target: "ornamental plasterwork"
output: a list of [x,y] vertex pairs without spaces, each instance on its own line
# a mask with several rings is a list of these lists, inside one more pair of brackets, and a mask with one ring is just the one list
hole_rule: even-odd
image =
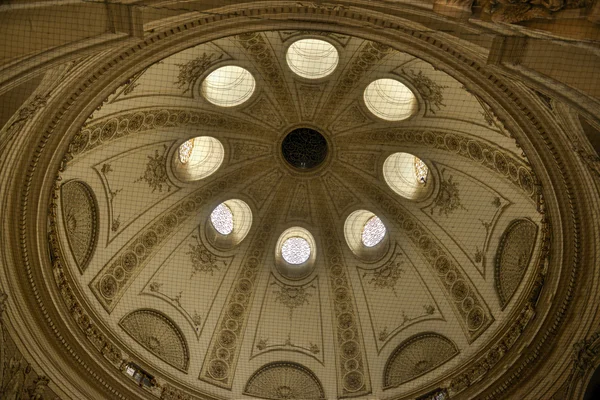
[[274,128],[279,128],[284,124],[276,109],[273,105],[271,101],[266,96],[262,96],[242,111],[243,113],[252,118],[258,119],[261,122],[271,126]]
[[204,207],[207,197],[210,198],[224,192],[230,187],[246,181],[258,171],[263,170],[269,163],[265,161],[259,161],[253,165],[243,169],[232,172],[213,182],[194,191],[152,221],[147,227],[143,229],[122,249],[118,252],[113,261],[102,268],[90,284],[90,288],[100,302],[108,312],[112,311],[132,281],[151,258],[165,242],[187,219],[196,215],[198,211]]
[[528,162],[522,158],[502,149],[492,142],[458,133],[424,129],[423,130],[395,128],[357,133],[350,135],[344,135],[337,138],[340,147],[346,150],[361,149],[384,137],[386,145],[394,147],[399,144],[413,144],[436,149],[459,155],[467,159],[475,162],[497,173],[525,192],[529,197],[538,202],[540,201],[539,191],[540,187],[537,179]]
[[231,153],[230,164],[241,162],[264,156],[269,155],[271,151],[271,145],[254,141],[238,139],[229,139],[228,141],[230,145]]
[[29,120],[41,109],[45,107],[50,97],[50,93],[43,95],[36,94],[33,99],[20,108],[17,113],[14,114],[4,127],[0,129],[3,137],[0,141],[0,150],[4,147],[5,143],[22,129]]
[[306,184],[300,183],[297,187],[295,192],[291,199],[286,220],[286,221],[299,220],[304,221],[309,223],[312,222],[311,214],[310,210],[311,210],[310,198]]
[[444,103],[443,89],[447,88],[447,86],[441,86],[426,75],[420,70],[417,72],[411,69],[405,70],[401,68],[401,73],[411,82],[420,94],[423,99],[427,104],[427,110],[433,114],[434,114],[442,108],[446,106]]
[[495,287],[500,300],[500,304],[504,308],[517,290],[528,268],[536,242],[538,228],[535,223],[527,219],[519,219],[511,222],[504,232],[500,240],[496,256],[495,269]]
[[189,244],[189,249],[186,253],[190,258],[192,269],[190,279],[192,279],[198,273],[202,275],[207,274],[213,275],[215,271],[220,271],[220,268],[224,267],[227,265],[226,261],[210,252],[201,242],[198,235],[192,235],[192,238],[196,240],[196,244]]
[[167,146],[165,144],[162,154],[159,153],[159,150],[155,150],[154,155],[147,155],[148,160],[144,174],[134,181],[134,183],[144,181],[152,188],[152,192],[156,191],[163,192],[163,184],[169,192],[171,189],[168,179],[166,161]]
[[295,82],[296,89],[298,98],[301,100],[300,105],[302,113],[303,118],[309,120],[312,118],[319,104],[325,90],[327,84],[307,84],[303,83]]
[[183,91],[184,94],[190,93],[194,98],[194,89],[197,85],[198,81],[211,66],[218,62],[223,58],[224,54],[210,53],[203,52],[202,55],[195,58],[183,64],[176,64],[179,69],[178,81],[174,83],[181,89],[185,89]]
[[146,309],[141,309],[133,312],[122,318],[119,324],[128,334],[146,349],[168,364],[183,371],[187,371],[189,363],[189,352],[187,343],[182,333],[175,323],[161,313],[154,310]]
[[400,231],[408,237],[423,255],[439,282],[451,304],[459,322],[469,342],[472,342],[490,326],[494,319],[487,305],[462,268],[452,257],[434,235],[420,222],[413,217],[395,197],[391,197],[386,191],[381,190],[374,182],[359,175],[347,172],[342,174],[353,189],[384,206],[386,212]]
[[325,395],[322,385],[314,373],[307,368],[299,364],[290,362],[275,362],[266,365],[261,368],[252,375],[246,384],[243,393],[250,396],[268,399],[278,399],[282,400],[289,399],[316,400],[321,400],[325,399]]
[[370,118],[368,118],[358,105],[359,104],[354,104],[341,113],[335,122],[332,123],[330,127],[331,131],[335,134],[348,130],[355,129],[373,122]]
[[400,247],[398,244],[392,256],[375,268],[356,267],[368,309],[368,319],[371,325],[378,353],[384,348],[391,339],[408,327],[421,322],[430,320],[445,321],[432,292],[426,284],[417,268]]
[[[239,357],[239,353],[248,321],[248,311],[253,299],[260,270],[269,249],[267,245],[273,229],[277,222],[277,217],[272,218],[266,218],[260,223],[235,277],[233,284],[216,327],[205,357],[199,379],[220,387],[231,389]],[[291,188],[285,187],[276,192],[269,205],[265,215],[278,216],[277,210],[281,208],[285,199],[285,195]]]
[[112,232],[117,232],[121,224],[120,215],[114,216],[114,201],[117,196],[124,189],[122,188],[114,189],[110,187],[109,174],[113,171],[112,167],[110,163],[103,163],[100,169],[100,173],[103,178],[103,183],[105,183],[106,191],[108,195],[109,204],[110,224],[110,228]]
[[378,166],[378,162],[379,154],[374,152],[364,152],[346,151],[342,151],[338,153],[338,158],[343,162],[352,167],[357,168],[377,178],[378,172],[377,170]]
[[287,81],[271,46],[266,38],[264,33],[256,33],[239,34],[235,38],[240,45],[245,49],[250,57],[256,63],[256,67],[261,73],[265,81],[268,85],[275,100],[282,111],[288,123],[298,122],[299,116],[291,96],[290,90],[287,86]]
[[4,318],[7,318],[4,314],[8,297],[0,288],[0,398],[5,399],[31,400],[50,399],[59,398],[48,386],[50,382],[49,378],[43,375],[36,373],[33,367],[25,358],[22,354],[5,326]]
[[[323,108],[335,113],[339,106],[344,104],[348,95],[358,84],[365,75],[379,63],[393,52],[393,48],[374,42],[366,41],[357,54],[347,65],[338,81],[338,83],[329,96]],[[329,116],[321,114],[319,117],[321,120]]]
[[[338,396],[342,397],[363,395],[371,392],[371,382],[364,347],[363,339],[359,324],[356,304],[348,273],[346,269],[341,246],[337,238],[336,231],[329,207],[317,207],[317,219],[320,224],[323,241],[321,246],[325,259],[326,273],[329,279],[330,297],[335,305],[333,308],[335,321],[334,326],[335,349],[337,361],[338,387]],[[324,198],[325,194],[325,189],[320,182],[313,182],[310,189],[315,195]]]
[[345,185],[341,183],[339,179],[333,175],[329,173],[322,178],[323,182],[329,193],[330,197],[338,215],[341,216],[346,208],[353,204],[357,203],[357,199],[352,193]]
[[280,184],[283,173],[278,169],[276,169],[256,180],[251,183],[243,192],[253,199],[258,209],[262,208],[266,200],[275,190]]
[[[160,298],[174,307],[184,316],[199,338],[202,332],[206,318],[210,313],[225,277],[235,257],[221,257],[210,252],[203,243],[198,230],[196,230],[178,245],[148,280],[145,287],[141,292],[145,295],[149,295]],[[201,294],[203,301],[198,301],[199,294]]]
[[436,210],[439,216],[443,214],[447,217],[458,209],[467,210],[461,202],[459,190],[459,182],[456,181],[452,175],[446,176],[446,168],[442,169],[440,176],[441,178],[439,185],[439,191],[430,210],[432,216]]
[[299,36],[307,36],[316,35],[325,37],[330,38],[336,41],[343,47],[347,45],[351,38],[350,36],[328,31],[297,30],[287,31],[283,31],[279,30],[278,33],[280,37],[282,42],[284,42],[290,39],[295,38]]
[[247,121],[217,113],[204,111],[183,109],[165,109],[158,108],[134,111],[96,120],[88,120],[84,126],[72,139],[65,157],[67,162],[105,144],[128,135],[135,134],[153,133],[156,129],[186,127],[196,127],[201,124],[207,128],[216,128],[231,132],[247,134],[268,139],[270,132],[265,131],[263,127]]
[[85,271],[96,249],[99,231],[98,226],[98,207],[96,198],[91,188],[84,182],[75,180],[71,180],[63,184],[61,188],[61,200],[63,221],[69,246],[75,262],[81,273]]
[[401,385],[412,380],[441,366],[459,354],[459,350],[455,344],[449,339],[437,333],[436,332],[418,334],[406,340],[399,345],[390,356],[385,366],[383,382],[384,390]]

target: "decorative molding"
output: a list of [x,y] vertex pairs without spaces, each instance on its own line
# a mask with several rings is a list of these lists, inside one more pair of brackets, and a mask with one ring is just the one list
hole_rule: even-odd
[[323,182],[329,194],[338,216],[342,216],[345,210],[350,206],[357,203],[358,201],[354,194],[334,175],[328,172],[322,179]]
[[156,129],[167,128],[174,128],[186,126],[195,127],[201,125],[211,128],[217,128],[238,133],[253,135],[260,137],[264,136],[264,127],[240,119],[218,113],[194,110],[176,109],[149,109],[129,112],[96,120],[88,121],[72,139],[64,161],[67,162],[111,141],[131,134],[152,132]]
[[167,146],[163,144],[163,150],[162,154],[159,154],[159,150],[155,150],[154,156],[150,155],[147,156],[148,160],[144,174],[134,181],[134,183],[145,181],[154,193],[157,189],[162,194],[164,184],[169,192],[171,188],[167,173],[167,159],[166,161]]
[[505,178],[524,192],[535,201],[541,201],[541,187],[536,176],[527,161],[512,154],[500,148],[491,142],[457,133],[423,129],[425,130],[395,128],[391,129],[380,129],[341,136],[337,139],[344,151],[350,150],[355,146],[360,147],[369,145],[385,138],[385,143],[390,146],[395,146],[401,144],[415,144],[456,154],[482,165]]
[[147,350],[168,364],[184,372],[188,369],[190,356],[186,340],[178,326],[173,321],[163,314],[155,310],[147,309],[141,309],[132,312],[122,318],[119,323],[119,326],[141,345]]
[[36,373],[31,365],[20,352],[15,342],[12,338],[7,329],[4,322],[6,305],[8,298],[7,294],[0,289],[0,398],[8,400],[28,400],[59,399],[49,387],[50,380],[46,376]]
[[281,208],[287,193],[285,188],[277,191],[265,215],[270,217],[263,219],[254,236],[235,278],[210,342],[200,374],[199,379],[220,387],[231,389],[239,356],[239,352],[247,323],[249,311],[255,292],[257,282],[263,263],[268,251],[267,243],[277,222],[277,210]]
[[183,91],[184,94],[189,93],[194,97],[194,90],[197,86],[199,79],[203,77],[206,71],[213,65],[219,62],[223,58],[224,54],[210,53],[202,52],[204,53],[200,56],[183,64],[176,64],[179,69],[178,81],[174,83],[181,89],[185,88]]
[[444,175],[447,169],[443,168],[440,174],[441,181],[440,179],[438,193],[430,210],[432,216],[436,208],[439,216],[443,213],[446,217],[458,209],[466,210],[466,209],[461,202],[459,191],[459,183],[454,180],[452,174],[448,178]]
[[428,264],[432,267],[434,276],[437,276],[440,287],[444,289],[446,295],[470,344],[485,331],[493,323],[494,318],[481,295],[460,266],[452,257],[438,239],[403,207],[396,197],[392,197],[369,180],[358,174],[346,173],[341,175],[346,176],[356,191],[365,195],[380,204],[388,217],[395,222],[397,229],[406,235],[423,255]]
[[[344,265],[343,254],[340,244],[337,239],[337,231],[327,206],[317,208],[317,219],[321,225],[322,247],[325,258],[326,271],[329,278],[330,297],[333,308],[334,321],[333,326],[337,361],[338,385],[338,397],[343,398],[365,395],[371,393],[371,384],[362,334],[359,324],[359,318],[348,271]],[[326,189],[324,184],[315,183],[311,187],[311,191],[319,198],[324,198]]]
[[426,75],[420,70],[417,72],[411,69],[407,70],[401,69],[401,74],[409,80],[417,90],[427,105],[427,109],[430,113],[434,114],[442,108],[447,106],[444,104],[443,89],[449,88],[446,86],[442,86],[437,83]]
[[290,90],[287,86],[287,82],[272,48],[265,37],[263,33],[256,32],[237,35],[235,38],[240,45],[246,50],[248,54],[255,62],[265,81],[266,85],[272,90],[272,94],[283,113],[288,123],[293,123],[299,121],[299,116],[291,96]]
[[392,352],[385,365],[383,379],[383,386],[384,390],[397,387],[430,372],[444,364],[459,354],[457,346],[449,339],[439,334],[432,332],[427,333],[420,333],[411,337],[403,342]]
[[89,286],[98,300],[109,313],[113,310],[123,293],[152,257],[174,232],[189,218],[196,215],[198,211],[206,204],[208,198],[212,198],[234,186],[246,181],[258,171],[262,171],[268,163],[264,161],[255,164],[232,172],[198,189],[179,201],[173,206],[155,219],[116,254],[114,258],[100,270]]
[[255,372],[246,383],[243,394],[259,398],[273,400],[301,399],[304,400],[325,400],[325,393],[321,383],[314,373],[307,368],[299,364],[291,362],[274,362],[265,365]]
[[67,238],[68,244],[76,264],[79,270],[82,275],[86,269],[97,247],[99,231],[98,217],[99,217],[97,200],[91,188],[84,181],[72,180],[65,183],[61,186],[61,203],[63,223]]
[[500,300],[501,308],[505,308],[518,288],[530,263],[533,252],[536,242],[538,228],[535,223],[527,219],[512,220],[502,235],[497,251],[495,265],[495,288]]

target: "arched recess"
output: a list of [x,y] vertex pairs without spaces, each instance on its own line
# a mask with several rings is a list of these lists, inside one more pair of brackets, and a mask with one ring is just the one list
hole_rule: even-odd
[[181,331],[174,322],[163,314],[155,310],[149,309],[140,309],[130,313],[121,319],[119,324],[129,335],[150,352],[168,364],[182,371],[186,372],[189,365],[189,351],[187,343]]
[[527,219],[518,219],[512,221],[506,229],[501,238],[499,246],[496,254],[495,267],[495,285],[502,309],[506,306],[516,291],[526,271],[532,256],[536,241],[537,233],[537,225],[533,222]]
[[383,386],[384,390],[398,386],[434,370],[454,357],[458,355],[459,351],[455,344],[449,339],[437,333],[429,332],[415,335],[404,341],[393,351],[385,365],[383,381]]
[[76,264],[81,273],[85,271],[95,251],[98,240],[98,205],[96,197],[90,187],[85,182],[77,180],[72,180],[65,183],[61,186],[61,206],[63,222],[68,244]]
[[314,373],[307,368],[299,364],[291,362],[274,362],[265,365],[256,371],[250,378],[246,384],[243,393],[254,397],[273,400],[296,399],[314,400],[325,399],[325,394],[321,383]]

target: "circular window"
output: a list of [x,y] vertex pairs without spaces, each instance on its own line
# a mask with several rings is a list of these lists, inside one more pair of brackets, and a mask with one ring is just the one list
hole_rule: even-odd
[[223,235],[229,235],[233,230],[233,214],[231,210],[225,203],[221,203],[213,210],[210,216],[211,222],[216,231]]
[[389,240],[386,227],[380,218],[368,210],[358,210],[351,213],[347,218],[344,225],[344,233],[347,244],[356,256],[366,262],[373,262],[379,260],[387,251],[389,247]]
[[281,251],[283,259],[287,262],[294,265],[302,264],[308,260],[311,252],[309,243],[304,239],[300,237],[293,237],[288,239],[283,243]]
[[421,200],[431,192],[433,185],[430,184],[431,179],[428,166],[421,159],[409,153],[394,153],[385,160],[383,167],[383,174],[386,182],[394,192],[408,199],[415,200]]
[[323,135],[317,131],[310,128],[297,128],[290,132],[283,140],[281,148],[282,154],[287,163],[291,166],[299,170],[308,170],[316,167],[322,164],[327,157],[328,149],[327,141]]
[[302,77],[310,79],[316,79],[324,77],[332,73],[338,65],[339,57],[337,50],[333,45],[326,41],[315,39],[302,39],[295,42],[287,49],[286,60],[291,70],[295,73]]
[[361,239],[363,244],[367,247],[372,247],[377,245],[384,239],[386,232],[385,226],[378,216],[372,216],[365,224],[362,232]]
[[234,246],[238,244],[245,238],[249,231],[252,223],[252,213],[248,204],[241,200],[237,199],[231,199],[221,203],[214,208],[209,217],[210,223],[206,223],[206,237],[213,246],[226,249]]
[[220,141],[212,137],[205,136],[201,136],[188,140],[179,146],[177,153],[177,157],[173,157],[173,170],[175,175],[182,181],[194,181],[208,177],[218,169],[222,163],[224,158],[224,149]]
[[235,66],[225,66],[215,70],[206,77],[202,83],[201,88],[202,95],[210,102],[218,106],[227,107],[231,107],[241,104],[250,98],[255,89],[255,79],[249,71],[241,67]]
[[300,227],[294,227],[288,229],[282,233],[277,242],[275,254],[275,261],[277,269],[282,275],[290,279],[301,279],[309,274],[314,266],[316,257],[316,244],[314,239],[308,230]]
[[367,107],[374,115],[388,121],[398,121],[406,119],[412,115],[417,110],[417,101],[415,96],[409,88],[397,80],[385,78],[376,80],[370,83],[364,91],[364,100]]

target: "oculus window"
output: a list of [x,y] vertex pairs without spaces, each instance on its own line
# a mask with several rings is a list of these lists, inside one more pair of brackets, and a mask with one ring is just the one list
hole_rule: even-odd
[[375,116],[388,121],[400,121],[408,118],[417,110],[417,101],[415,96],[411,90],[402,83],[394,79],[385,78],[376,80],[370,83],[364,91],[364,100],[367,107]]
[[241,67],[235,66],[224,66],[210,73],[203,81],[201,87],[201,92],[207,101],[215,105],[223,107],[231,107],[242,104],[252,96],[256,86],[255,79],[249,71]]
[[298,75],[304,78],[313,79],[317,79],[325,77],[331,74],[337,66],[339,61],[339,56],[337,50],[333,45],[326,41],[315,39],[302,39],[295,42],[287,49],[286,60],[291,70]]

